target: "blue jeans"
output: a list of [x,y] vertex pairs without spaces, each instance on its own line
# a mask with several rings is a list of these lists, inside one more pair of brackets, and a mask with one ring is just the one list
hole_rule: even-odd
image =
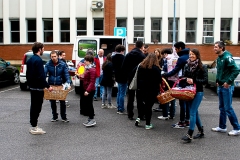
[[[103,75],[100,75],[100,77],[96,78],[95,85],[96,90],[95,91],[94,98],[97,98],[98,88],[100,82],[101,82]],[[103,86],[100,86],[100,97],[102,97],[103,90]]]
[[226,129],[227,126],[226,125],[227,115],[228,117],[230,122],[233,127],[234,130],[240,130],[240,128],[237,117],[235,113],[233,108],[232,107],[232,95],[234,90],[234,86],[230,86],[229,88],[224,88],[223,86],[219,86],[217,90],[219,99],[219,106],[220,114],[219,123],[219,127],[223,129]]
[[202,126],[202,125],[199,114],[198,113],[198,109],[202,100],[203,96],[203,92],[197,92],[193,100],[189,102],[187,103],[189,103],[190,113],[190,123],[189,128],[190,130],[194,130],[195,126],[196,124],[199,130]]
[[105,104],[106,97],[107,95],[107,98],[108,104],[112,104],[112,87],[110,87],[104,86],[104,90],[102,96],[102,104]]
[[127,83],[118,83],[118,87],[117,100],[117,105],[118,111],[124,111],[125,110],[124,105],[124,98],[126,94],[127,87]]

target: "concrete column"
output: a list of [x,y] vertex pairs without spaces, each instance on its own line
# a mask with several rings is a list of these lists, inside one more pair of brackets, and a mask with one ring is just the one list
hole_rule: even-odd
[[133,12],[133,8],[134,10],[133,5],[133,0],[128,0],[127,9],[128,16],[127,19],[127,31],[128,43],[133,43],[133,36],[134,38],[133,34],[134,36],[133,30],[134,32],[134,25]]
[[3,14],[3,43],[6,44],[10,44],[11,42],[11,36],[10,29],[9,14],[9,0],[3,0],[3,12],[2,10]]
[[60,33],[61,35],[60,31],[60,27],[59,12],[59,1],[57,0],[53,0],[53,43],[60,43]]
[[145,14],[145,18],[144,27],[145,25],[144,29],[144,33],[145,43],[151,43],[151,17],[150,15],[151,11],[150,13],[151,7],[151,1],[147,0],[145,0],[145,8],[144,10]]
[[38,0],[34,0],[36,1],[36,22],[37,34],[36,41],[41,42],[45,41],[44,40],[43,38],[44,36],[43,27],[42,12],[42,1]]
[[221,1],[219,0],[215,0],[215,6],[214,4],[215,8],[215,16],[214,31],[214,42],[217,41],[221,40],[220,39],[220,33],[221,17]]
[[[87,36],[92,36],[93,34],[94,27],[93,24],[93,15],[91,10],[89,9],[87,9]],[[92,4],[92,1],[88,0],[86,0],[87,2],[87,8],[91,8]]]
[[76,0],[70,0],[70,43],[74,43],[75,38],[77,33],[76,32]]
[[234,44],[238,44],[238,25],[239,17],[238,19],[239,11],[239,2],[240,4],[239,0],[233,0],[233,7],[232,5],[233,11],[232,9],[233,14],[231,15],[233,15],[231,27],[231,34],[230,36],[233,43]]
[[202,44],[203,30],[203,0],[198,0],[198,16],[197,20],[196,35],[196,44]]
[[162,10],[162,21],[161,36],[161,43],[164,44],[168,43],[168,6],[169,8],[168,0],[163,0],[163,2],[162,6],[166,6],[167,7],[163,7]]
[[20,44],[25,44],[27,41],[27,31],[26,33],[27,29],[26,22],[26,17],[25,19],[26,15],[26,0],[21,0],[20,4],[19,8],[20,6],[20,16],[19,20],[20,30]]
[[186,40],[186,16],[185,18],[186,12],[185,14],[186,10],[186,0],[181,0],[180,5],[179,3],[180,7],[180,13],[179,11],[180,15],[179,18],[179,23],[178,32],[179,36],[178,41],[182,41],[185,42]]

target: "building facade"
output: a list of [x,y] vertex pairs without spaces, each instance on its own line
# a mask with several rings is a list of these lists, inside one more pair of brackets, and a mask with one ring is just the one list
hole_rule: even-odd
[[[67,51],[67,58],[71,60],[71,55],[74,38],[78,35],[114,35],[114,27],[125,27],[130,50],[134,46],[134,42],[139,39],[150,45],[151,52],[156,48],[171,47],[174,41],[173,37],[174,11],[175,11],[176,36],[175,41],[183,41],[191,48],[198,48],[204,52],[202,58],[207,61],[216,58],[212,49],[213,42],[220,40],[224,41],[227,40],[233,44],[227,48],[236,56],[239,56],[240,28],[240,0],[0,0],[0,57],[9,60],[20,60],[25,52],[30,49],[33,42],[37,41],[44,42],[46,50],[61,49]],[[174,1],[175,3],[175,10],[174,9]]]

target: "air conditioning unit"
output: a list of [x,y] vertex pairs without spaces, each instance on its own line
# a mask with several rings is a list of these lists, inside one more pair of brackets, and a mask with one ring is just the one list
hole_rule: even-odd
[[214,37],[212,36],[203,36],[203,44],[210,44],[214,43]]
[[143,41],[141,42],[145,43],[145,38],[143,37],[137,37],[137,41]]
[[92,1],[92,5],[91,9],[94,10],[100,10],[104,9],[104,0],[100,0],[98,1],[94,0]]

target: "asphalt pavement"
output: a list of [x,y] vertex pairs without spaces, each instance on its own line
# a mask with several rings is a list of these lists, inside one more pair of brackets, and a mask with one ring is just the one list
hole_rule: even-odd
[[[155,127],[151,130],[145,130],[145,121],[141,122],[141,127],[136,127],[133,121],[128,120],[127,115],[118,115],[116,109],[101,109],[101,101],[94,101],[94,104],[97,124],[95,127],[87,128],[81,124],[88,118],[79,114],[79,95],[76,95],[74,91],[70,92],[67,98],[69,102],[70,106],[67,110],[67,117],[70,121],[68,124],[60,121],[54,122],[50,121],[52,117],[51,112],[50,103],[45,99],[39,119],[39,126],[44,129],[47,133],[43,135],[31,135],[29,132],[30,125],[29,121],[30,95],[29,91],[21,91],[18,85],[4,85],[0,87],[0,144],[0,160],[26,160],[30,159],[41,160],[61,160],[65,159],[74,160],[126,160],[151,160],[156,159],[181,160],[194,159],[198,160],[207,159],[218,160],[222,159],[231,160],[236,160],[240,159],[240,136],[228,136],[227,133],[220,133],[212,132],[210,128],[218,126],[219,113],[218,106],[218,98],[215,92],[210,89],[205,89],[205,96],[200,106],[199,111],[205,131],[205,138],[194,140],[190,143],[185,143],[181,141],[181,137],[186,134],[188,129],[174,129],[170,126],[179,120],[179,104],[176,108],[176,119],[163,121],[156,118],[162,113],[160,112],[153,112],[152,118],[152,122]],[[240,118],[240,97],[233,97],[233,106],[238,117]],[[227,121],[228,131],[232,130],[232,126]],[[113,102],[116,106],[116,97],[114,97]],[[136,117],[137,111],[135,106],[134,112]],[[198,133],[196,128],[194,134]],[[157,107],[156,103],[153,107]]]

